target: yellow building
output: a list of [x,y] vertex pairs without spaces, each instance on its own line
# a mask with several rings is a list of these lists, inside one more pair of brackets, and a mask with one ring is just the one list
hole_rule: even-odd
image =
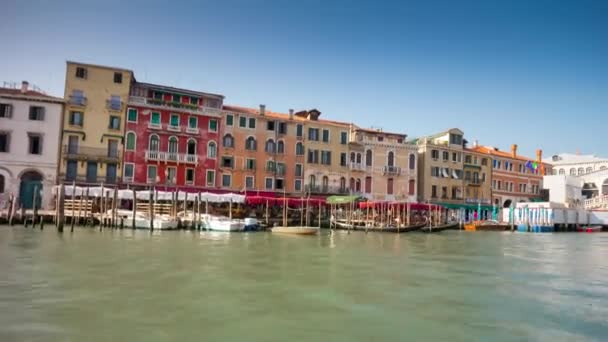
[[374,200],[404,201],[415,202],[417,197],[417,167],[417,146],[406,142],[406,134],[384,132],[380,130],[375,130],[352,127],[351,132],[349,164],[351,171],[351,185],[354,180],[356,188],[363,179],[361,191],[365,197]]
[[65,93],[66,104],[64,118],[59,181],[76,181],[82,183],[114,183],[118,181],[121,174],[121,166],[126,107],[131,83],[134,79],[133,72],[125,69],[73,62],[67,61]]
[[463,176],[463,151],[464,141],[463,137],[464,133],[456,127],[447,131],[438,134],[417,139],[415,142],[418,146],[419,159],[418,168],[418,193],[419,201],[425,201],[458,204],[464,203]]
[[464,171],[464,186],[465,190],[464,201],[468,204],[477,204],[492,205],[492,190],[491,186],[492,172],[492,161],[491,157],[467,148],[465,148],[464,153],[463,169]]
[[305,192],[313,194],[343,194],[361,192],[361,182],[357,187],[348,185],[347,181],[350,177],[348,161],[349,144],[349,124],[335,121],[319,119],[321,112],[314,109],[295,113],[297,117],[305,119],[304,128],[305,164],[304,168],[305,178]]

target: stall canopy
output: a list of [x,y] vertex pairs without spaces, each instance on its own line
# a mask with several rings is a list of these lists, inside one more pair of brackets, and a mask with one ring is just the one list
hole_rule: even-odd
[[252,196],[247,196],[245,200],[245,204],[256,205],[264,205],[267,203],[270,205],[284,205],[286,202],[288,206],[317,206],[321,204],[325,204],[326,202],[324,198],[303,198],[281,197]]
[[393,207],[397,207],[403,209],[408,207],[412,210],[422,210],[427,211],[430,209],[432,210],[441,209],[441,205],[412,202],[408,203],[408,202],[383,201],[382,201],[370,201],[366,202],[362,202],[358,204],[360,209],[373,208]]
[[327,198],[327,203],[330,204],[349,204],[355,201],[360,198],[357,196],[331,196]]
[[483,205],[479,206],[478,204],[464,204],[444,203],[436,203],[448,209],[466,209],[476,211],[480,209],[483,210],[492,211],[494,207],[487,205]]
[[[185,191],[178,191],[177,199],[181,201],[185,200],[194,201],[198,195],[201,202],[222,203],[245,203],[245,195],[230,193],[219,194],[207,192],[187,192],[187,197]],[[170,191],[139,190],[136,194],[138,200],[149,200],[151,192],[155,201],[169,201],[173,199],[174,193]],[[113,197],[114,192],[114,188],[103,187],[88,187],[88,194],[89,197],[101,197],[102,193],[109,198]],[[85,196],[87,193],[87,187],[65,185],[65,193],[66,197],[75,196]],[[133,200],[133,190],[127,189],[122,189],[117,191],[117,199]],[[54,195],[58,192],[59,186],[54,186],[53,191]]]

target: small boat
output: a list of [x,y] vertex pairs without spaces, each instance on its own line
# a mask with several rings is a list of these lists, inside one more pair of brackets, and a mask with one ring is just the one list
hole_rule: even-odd
[[485,221],[475,221],[464,225],[465,231],[504,231],[509,229],[509,225],[505,224],[501,224],[500,222],[493,220],[487,220]]
[[430,226],[426,226],[420,229],[423,232],[427,233],[431,233],[440,232],[446,230],[454,230],[459,228],[459,224],[457,223],[448,223],[443,225],[428,227]]
[[601,232],[603,227],[601,226],[580,226],[576,228],[577,232],[583,232],[588,233]]
[[201,219],[203,227],[208,230],[221,231],[229,232],[236,231],[244,231],[245,227],[245,220],[231,219],[229,217],[221,216],[217,216],[206,214],[202,214]]
[[[153,225],[153,229],[164,230],[176,229],[178,226],[178,221],[167,215],[154,215]],[[135,216],[135,228],[144,229],[150,229],[150,215],[143,213],[138,212]],[[124,227],[131,227],[133,223],[133,212],[129,210],[117,209],[116,213],[117,217],[122,218],[124,223]],[[112,213],[112,210],[108,210],[106,213],[107,217],[111,217]]]
[[366,225],[372,225],[372,221],[356,220],[351,220],[351,222],[349,222],[345,219],[333,219],[332,217],[331,224],[333,225],[338,229],[352,230],[359,229],[364,229]]
[[[418,225],[413,225],[401,227],[368,227],[367,226],[367,231],[381,232],[392,233],[404,233],[418,231],[422,229],[427,225],[425,224],[416,224]],[[358,227],[354,230],[362,231],[366,231],[366,227]]]
[[296,226],[287,227],[285,226],[276,226],[278,227],[273,227],[271,230],[272,233],[286,234],[301,235],[314,235],[318,234],[320,228],[316,227]]

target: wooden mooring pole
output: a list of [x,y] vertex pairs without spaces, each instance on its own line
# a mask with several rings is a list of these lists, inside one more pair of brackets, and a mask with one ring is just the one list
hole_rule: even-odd
[[115,184],[114,189],[112,205],[112,228],[115,229],[118,227],[118,219],[117,210],[118,192],[118,188]]
[[132,221],[131,223],[132,229],[136,229],[136,223],[137,205],[137,194],[135,189],[133,189],[132,192],[133,199],[132,202]]
[[149,198],[149,208],[150,226],[150,231],[153,231],[154,221],[154,190],[151,189],[150,191]]
[[58,232],[63,232],[64,224],[64,211],[65,191],[65,187],[64,183],[61,183],[59,189],[58,197],[57,216],[57,226]]
[[75,181],[73,181],[72,185],[71,204],[70,227],[70,231],[73,232],[74,230],[75,219],[74,210],[75,197],[76,189]]
[[10,226],[13,226],[13,223],[16,206],[16,199],[15,195],[11,193],[10,197],[9,216],[8,221]]

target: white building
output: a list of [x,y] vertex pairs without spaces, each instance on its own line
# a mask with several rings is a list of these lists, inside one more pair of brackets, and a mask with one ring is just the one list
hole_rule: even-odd
[[35,190],[41,190],[38,203],[44,208],[49,207],[52,201],[52,187],[56,181],[60,148],[63,106],[64,100],[28,89],[29,85],[24,81],[20,89],[6,88],[0,88],[0,208],[4,208],[11,193],[18,197],[19,207],[31,208],[33,203],[33,195]]
[[553,175],[559,175],[580,176],[600,170],[608,169],[608,158],[600,158],[593,155],[585,155],[562,153],[543,160],[543,162],[553,165]]
[[582,193],[584,182],[581,178],[575,176],[563,175],[550,175],[548,176],[544,176],[543,181],[543,187],[549,190],[549,201],[555,203],[559,203],[569,207],[577,207],[582,205],[584,199]]

